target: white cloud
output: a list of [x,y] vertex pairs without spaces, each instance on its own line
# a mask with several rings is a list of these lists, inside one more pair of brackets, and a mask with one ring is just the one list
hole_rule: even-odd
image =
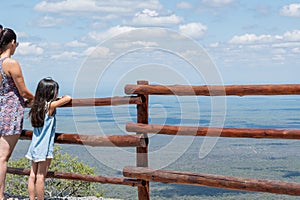
[[200,57],[201,55],[202,54],[198,52],[200,51],[193,50],[185,50],[187,51],[180,52],[180,55],[184,57],[185,58],[186,58],[197,57],[195,56]]
[[284,33],[283,38],[287,41],[300,41],[300,30],[294,30],[292,31],[288,31]]
[[155,9],[161,9],[162,7],[158,0],[138,1],[140,0],[124,0],[120,1],[116,0],[105,1],[89,0],[60,0],[56,1],[43,1],[38,3],[34,8],[34,10],[43,12],[66,13],[70,14],[71,13],[75,14],[79,12],[83,12],[87,13],[94,12],[117,13],[119,14],[124,13],[131,13],[144,8]]
[[298,53],[299,55],[300,51],[300,48],[298,46],[297,48],[293,48],[292,51],[294,53]]
[[85,54],[83,55],[88,55],[92,54],[93,50],[94,52],[97,47],[90,47],[88,48],[83,52]]
[[300,41],[298,42],[284,42],[272,44],[272,47],[281,48],[287,48],[300,47]]
[[300,4],[289,4],[291,5],[286,5],[280,10],[280,14],[284,16],[296,17],[300,17]]
[[273,41],[273,36],[269,35],[260,35],[258,36],[254,34],[246,34],[244,35],[238,36],[234,36],[229,42],[229,43],[234,44],[249,44],[256,43],[269,42]]
[[37,46],[37,45],[27,42],[21,42],[17,50],[20,55],[39,55],[43,54],[44,50],[40,47]]
[[92,39],[98,42],[101,42],[105,40],[115,36],[122,33],[128,32],[132,30],[136,29],[136,28],[128,26],[114,26],[116,27],[111,27],[111,28],[104,32],[96,32],[94,31],[89,33],[88,36]]
[[37,21],[37,26],[42,27],[51,27],[59,25],[65,23],[65,20],[60,18],[55,18],[47,16],[45,16],[43,17]]
[[69,59],[77,57],[79,54],[79,53],[71,51],[66,51],[60,54],[52,55],[51,58],[56,59],[61,59],[61,58],[65,59]]
[[77,40],[73,40],[75,41],[72,41],[66,44],[68,47],[83,47],[87,45],[86,43],[80,42]]
[[219,42],[215,42],[217,43],[211,43],[209,46],[213,48],[217,48],[219,46]]
[[232,1],[234,0],[202,0],[202,2],[208,5],[216,7],[220,7],[228,5],[234,2]]
[[272,58],[272,60],[277,61],[284,61],[285,59],[286,58],[282,55],[274,55]]
[[181,3],[177,3],[176,7],[182,9],[188,9],[192,8],[192,5],[188,2],[179,2]]
[[158,13],[154,10],[145,9],[140,13],[136,15],[145,15],[151,17],[157,17],[158,15]]
[[146,41],[136,41],[132,42],[124,42],[118,43],[114,46],[117,48],[127,48],[135,46],[144,47],[155,47],[159,46],[156,42]]
[[[37,4],[34,8],[35,10],[45,12],[56,12],[54,13],[61,12],[77,12],[106,11],[111,8],[111,11],[115,11],[116,9],[117,8],[112,8],[109,5],[105,6],[97,6],[97,2],[93,0],[84,0],[86,1],[78,0],[65,0],[61,1],[57,1],[51,2],[47,1],[43,1]],[[119,8],[118,12],[122,12],[121,8],[120,10]]]
[[247,34],[236,36],[235,36],[228,42],[231,44],[250,44],[269,43],[281,43],[283,44],[287,42],[300,42],[300,30],[294,30],[292,31],[288,31],[286,32],[282,35],[265,35]]
[[167,16],[160,16],[158,12],[157,14],[157,11],[148,9],[144,9],[143,11],[136,14],[131,23],[137,25],[143,25],[162,26],[166,26],[176,24],[178,24],[184,20],[182,18],[177,16],[174,14]]
[[18,38],[24,38],[28,37],[27,33],[23,32],[16,32]]
[[110,51],[109,48],[105,47],[101,47],[94,46],[86,48],[83,52],[68,51],[65,51],[59,54],[54,54],[50,57],[53,59],[74,59],[79,57],[83,57],[90,56],[93,58],[102,58],[107,56],[110,55]]
[[207,30],[208,29],[207,26],[204,25],[200,23],[191,23],[184,25],[180,25],[179,28],[179,32],[182,34],[186,35],[195,39],[202,37]]
[[148,47],[158,46],[158,44],[156,42],[142,41],[136,41],[131,44],[141,46]]
[[291,62],[296,63],[298,59],[300,51],[300,30],[292,30],[284,32],[280,35],[274,35],[264,34],[258,35],[249,33],[242,35],[236,35],[230,40],[226,43],[219,43],[216,48],[212,48],[216,45],[210,45],[210,50],[216,55],[218,62],[224,63],[225,59],[230,63],[244,63],[249,66],[251,65],[255,66],[273,63],[271,64],[286,65]]
[[273,49],[272,52],[274,54],[276,54],[281,55],[286,53],[287,51],[285,49],[281,48],[275,48],[277,49]]
[[90,47],[86,49],[83,53],[84,55],[93,57],[94,58],[103,58],[109,56],[110,52],[110,49],[106,47]]

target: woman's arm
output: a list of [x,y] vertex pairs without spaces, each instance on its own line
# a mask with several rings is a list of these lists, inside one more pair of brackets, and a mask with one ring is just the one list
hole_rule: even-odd
[[21,68],[19,64],[16,60],[12,59],[6,59],[8,60],[4,63],[8,73],[7,74],[12,77],[21,96],[29,100],[31,100],[35,97],[34,96],[27,88],[25,84],[24,79]]

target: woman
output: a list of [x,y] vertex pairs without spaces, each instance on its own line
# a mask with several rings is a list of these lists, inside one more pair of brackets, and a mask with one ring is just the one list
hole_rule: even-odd
[[24,80],[20,66],[18,62],[10,57],[14,54],[18,44],[16,35],[14,31],[8,28],[3,28],[0,24],[0,200],[4,199],[4,185],[6,174],[8,161],[22,131],[24,112],[24,98],[30,101],[34,98],[34,95],[27,89],[25,85]]

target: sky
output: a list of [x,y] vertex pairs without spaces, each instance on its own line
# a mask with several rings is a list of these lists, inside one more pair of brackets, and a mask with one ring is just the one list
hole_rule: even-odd
[[[0,22],[3,26],[14,29],[17,33],[20,44],[14,57],[20,62],[27,86],[33,91],[37,83],[41,78],[50,76],[59,82],[63,92],[72,93],[81,85],[86,85],[78,93],[91,87],[94,94],[99,86],[90,86],[101,82],[100,74],[101,70],[94,73],[97,67],[103,69],[103,66],[91,66],[86,64],[95,50],[99,49],[96,55],[100,59],[107,56],[113,57],[117,50],[119,56],[126,42],[126,46],[135,45],[145,49],[132,53],[127,48],[121,56],[114,58],[110,65],[110,69],[105,78],[107,84],[121,85],[126,80],[131,81],[146,77],[150,82],[158,82],[164,80],[171,84],[175,84],[178,78],[167,72],[162,74],[157,67],[158,64],[169,70],[174,70],[182,77],[193,80],[193,84],[197,84],[196,77],[192,77],[193,72],[184,65],[178,66],[182,57],[178,58],[176,51],[180,52],[182,48],[191,42],[197,43],[205,51],[218,72],[218,78],[225,84],[262,84],[299,83],[300,65],[300,1],[294,0],[277,1],[261,0],[194,0],[190,1],[174,0],[124,0],[120,1],[112,0],[51,0],[43,1],[33,0],[29,1],[15,0],[1,2]],[[149,39],[158,38],[159,33],[151,30],[166,30],[167,35],[176,34],[186,36],[185,40],[177,39],[168,40],[165,34],[162,40],[155,43]],[[149,34],[137,40],[128,40],[124,35],[143,28],[147,28]],[[144,50],[150,46],[167,48],[164,54],[155,52],[150,53]],[[125,75],[139,68],[132,79],[122,79]],[[143,72],[137,65],[143,66],[149,70],[144,77]],[[88,74],[98,76],[91,80]],[[165,47],[166,40],[172,48]],[[114,66],[123,66],[123,71],[119,68]],[[150,76],[152,69],[156,72]],[[156,66],[148,67],[155,62]],[[129,68],[132,64],[136,68]],[[121,33],[122,37],[116,39]]]

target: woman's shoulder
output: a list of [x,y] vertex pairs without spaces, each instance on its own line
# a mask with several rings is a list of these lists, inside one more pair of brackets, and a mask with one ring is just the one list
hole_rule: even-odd
[[5,59],[4,59],[2,63],[2,67],[4,71],[8,76],[12,76],[12,74],[20,74],[21,70],[21,68],[18,61],[12,58],[7,58]]
[[16,59],[10,58],[6,58],[5,60],[4,58],[3,64],[14,65],[19,65],[19,63]]

